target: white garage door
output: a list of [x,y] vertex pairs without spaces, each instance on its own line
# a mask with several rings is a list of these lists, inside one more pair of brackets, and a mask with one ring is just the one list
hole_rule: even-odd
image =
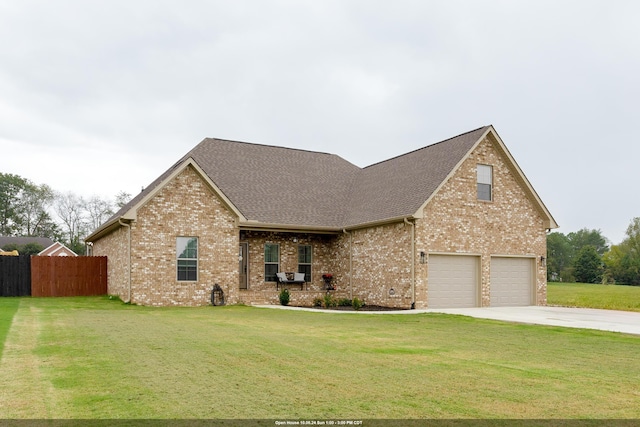
[[472,256],[446,255],[429,255],[428,268],[428,279],[427,302],[429,308],[451,308],[474,307],[478,306],[478,257]]
[[533,259],[529,258],[492,257],[491,261],[490,290],[490,303],[492,307],[499,306],[527,306],[532,305],[533,295]]

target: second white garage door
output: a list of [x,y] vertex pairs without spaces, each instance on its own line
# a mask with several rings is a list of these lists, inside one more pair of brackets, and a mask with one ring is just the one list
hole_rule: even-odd
[[492,307],[501,306],[527,306],[532,305],[533,297],[533,267],[534,259],[529,258],[491,257],[490,294],[490,303]]
[[479,257],[473,256],[449,255],[429,255],[428,268],[428,286],[427,295],[429,308],[453,308],[478,307],[479,280]]

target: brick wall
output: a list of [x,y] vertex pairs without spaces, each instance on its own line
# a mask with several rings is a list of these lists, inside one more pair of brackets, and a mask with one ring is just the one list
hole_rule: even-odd
[[129,275],[128,262],[128,252],[129,248],[128,241],[128,232],[125,227],[121,227],[110,234],[94,242],[93,251],[94,256],[108,256],[107,282],[108,284],[107,293],[110,295],[118,295],[122,300],[127,301],[129,297],[128,292]]
[[[424,219],[416,221],[416,251],[481,254],[481,306],[490,305],[489,293],[490,287],[490,255],[521,255],[546,256],[546,232],[543,218],[526,194],[502,156],[487,137],[465,161],[450,180],[434,197],[424,210]],[[477,164],[493,165],[493,200],[489,202],[477,200],[476,169]],[[427,292],[428,263],[418,264],[416,269],[417,308],[428,307]],[[536,305],[546,305],[546,269],[536,262]]]
[[[145,305],[174,305],[193,306],[209,304],[212,286],[217,283],[221,286],[229,303],[238,302],[238,231],[232,213],[211,190],[208,185],[192,167],[188,166],[143,206],[137,210],[137,220],[131,224],[131,289],[131,303]],[[109,293],[118,295],[126,300],[128,279],[123,272],[127,269],[126,228],[122,228],[94,244],[94,254],[109,256]],[[178,281],[176,269],[176,237],[198,237],[198,280],[194,282]]]
[[[169,183],[138,211],[137,220],[132,227],[132,282],[136,285],[132,302],[148,305],[207,305],[210,301],[210,293],[215,282],[221,286],[229,303],[237,300],[238,284],[238,231],[232,214],[195,170],[190,166]],[[176,280],[176,237],[198,237],[198,266],[199,276],[197,282],[185,282]]]
[[[350,231],[348,235],[341,236],[337,244],[340,262],[338,272],[339,282],[349,289],[349,298],[357,297],[371,305],[379,305],[389,307],[410,307],[412,301],[411,286],[411,227],[402,222],[388,225]],[[351,266],[351,277],[349,277],[349,262]]]

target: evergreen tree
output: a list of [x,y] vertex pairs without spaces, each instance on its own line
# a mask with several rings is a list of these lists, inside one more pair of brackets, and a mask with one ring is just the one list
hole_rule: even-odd
[[588,245],[583,247],[577,255],[574,262],[574,274],[577,281],[585,283],[599,283],[602,281],[603,267],[602,260],[595,247],[590,245]]

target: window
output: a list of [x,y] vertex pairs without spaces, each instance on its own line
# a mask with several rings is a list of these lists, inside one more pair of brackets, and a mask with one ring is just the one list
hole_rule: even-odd
[[484,165],[477,165],[477,196],[479,200],[492,201],[492,166]]
[[264,253],[265,275],[265,282],[276,282],[276,273],[279,272],[279,245],[275,244],[267,243],[265,246]]
[[312,255],[312,245],[298,245],[298,273],[305,273],[305,282],[311,282]]
[[198,273],[198,237],[178,237],[177,240],[176,250],[177,256],[177,281],[197,281]]

